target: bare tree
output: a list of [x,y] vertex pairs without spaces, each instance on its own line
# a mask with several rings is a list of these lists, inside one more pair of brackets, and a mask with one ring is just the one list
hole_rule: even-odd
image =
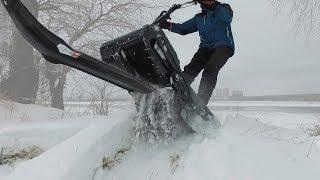
[[[24,2],[27,7],[32,11],[34,15],[52,31],[63,36],[72,47],[84,51],[92,55],[99,56],[98,48],[105,41],[113,38],[123,33],[134,29],[147,19],[142,17],[145,9],[156,7],[149,5],[143,0],[125,0],[121,1],[113,0],[82,0],[78,1],[72,0],[63,0],[59,1],[47,0],[32,1]],[[6,82],[11,83],[9,92],[13,93],[15,97],[22,97],[17,99],[30,101],[34,102],[39,85],[43,87],[47,84],[49,86],[50,98],[52,107],[64,109],[63,96],[68,74],[71,70],[68,66],[54,65],[46,61],[41,60],[41,56],[37,53],[33,53],[33,48],[24,46],[25,51],[21,51],[21,47],[25,42],[21,42],[21,35],[14,30],[12,44],[9,44],[8,48],[13,54],[9,61],[9,77]],[[48,82],[48,83],[39,80],[39,72],[41,69]],[[25,95],[26,86],[33,90],[31,94]],[[33,77],[33,82],[25,81],[24,77]],[[2,62],[1,69],[3,70],[5,66]],[[29,59],[25,54],[30,54]],[[42,89],[40,93],[45,93]],[[29,76],[25,74],[29,72]],[[2,16],[0,19],[7,16]],[[17,47],[20,50],[16,51]],[[23,83],[28,82],[28,84]]]
[[[82,0],[78,1],[70,0],[64,0],[60,1],[43,1],[43,4],[38,8],[41,10],[46,10],[45,19],[47,19],[47,25],[49,29],[57,33],[64,34],[69,44],[77,49],[84,51],[88,53],[98,55],[97,51],[104,40],[114,38],[116,35],[136,28],[140,21],[135,15],[143,13],[143,9],[150,8],[143,0],[125,0],[121,1],[111,0]],[[52,107],[64,109],[63,98],[64,89],[66,82],[66,75],[72,70],[68,67],[46,63],[46,76],[49,81]]]
[[5,84],[4,80],[8,78],[9,66],[9,61],[8,59],[10,58],[9,51],[10,48],[8,43],[6,41],[2,41],[0,44],[0,77],[0,89],[2,92],[5,88]]
[[[7,78],[2,82],[2,90],[6,91],[8,96],[13,100],[18,102],[25,103],[34,103],[35,101],[38,84],[38,70],[36,67],[36,61],[33,54],[33,49],[22,37],[18,31],[14,28],[12,35],[11,44],[7,46],[6,53],[6,59],[9,64],[9,69]],[[25,5],[29,8],[36,17],[38,13],[37,6],[37,1],[24,1]],[[0,27],[3,30],[9,30],[4,27]],[[2,10],[3,15],[7,16]]]
[[[69,44],[77,49],[84,51],[90,54],[98,55],[97,51],[99,47],[105,40],[113,38],[119,34],[135,28],[142,20],[135,15],[143,13],[143,9],[150,8],[146,2],[142,0],[125,0],[121,1],[113,0],[79,0],[81,1],[69,0],[54,1],[52,0],[38,0],[36,1],[27,1],[23,3],[33,12],[36,17],[39,15],[39,19],[46,24],[49,29],[59,34],[63,34]],[[36,95],[39,79],[39,72],[44,66],[46,70],[43,73],[48,80],[52,107],[64,109],[63,100],[63,91],[65,86],[67,73],[72,69],[59,65],[54,65],[44,61],[40,61],[41,56],[35,52],[35,58],[32,48],[26,44],[17,31],[13,32],[12,44],[8,44],[6,51],[1,50],[2,54],[7,54],[7,52],[12,52],[12,55],[4,61],[8,63],[1,63],[0,68],[4,73],[5,66],[9,63],[9,78],[5,81],[7,89],[12,95],[17,100],[32,102],[36,99]],[[4,10],[2,10],[0,20],[2,22],[9,19]],[[33,81],[26,81],[25,77],[32,77]],[[0,29],[10,27],[3,23]],[[26,89],[33,89],[27,92]],[[40,82],[42,85],[47,83]]]
[[0,46],[0,94],[4,95],[5,94],[4,92],[6,88],[6,79],[8,78],[9,66],[9,59],[11,58],[10,49],[9,39],[11,32],[10,23],[8,15],[2,5],[0,5],[0,33],[1,31],[0,38],[1,41]]
[[290,13],[288,14],[292,17],[294,24],[295,27],[298,32],[302,32],[306,33],[310,36],[311,35],[315,35],[319,34],[320,24],[320,1],[318,0],[292,0],[288,1],[282,0],[271,0],[271,2],[275,9],[279,10],[280,12],[282,8],[289,8]]
[[107,116],[109,113],[111,106],[112,106],[111,97],[114,92],[117,91],[117,88],[112,85],[108,83],[102,82],[100,80],[96,79],[94,80],[89,82],[89,84],[91,87],[91,92],[87,91],[90,101],[90,105],[89,107],[92,113],[98,115],[102,115]]

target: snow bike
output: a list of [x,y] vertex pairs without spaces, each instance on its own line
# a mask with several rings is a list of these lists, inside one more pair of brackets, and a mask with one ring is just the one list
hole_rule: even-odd
[[158,88],[171,87],[180,94],[183,100],[182,116],[187,123],[197,132],[201,132],[208,126],[208,122],[216,128],[220,128],[220,124],[211,111],[204,105],[199,100],[190,86],[184,83],[177,54],[164,33],[159,27],[159,23],[164,20],[169,19],[171,14],[176,10],[188,4],[195,3],[192,1],[182,4],[173,5],[168,11],[163,11],[155,20],[152,24],[146,25],[140,29],[110,41],[103,44],[100,49],[102,60],[97,59],[82,52],[76,50],[71,47],[62,39],[51,32],[36,19],[23,4],[20,0],[0,0],[8,12],[15,25],[25,39],[36,49],[41,53],[46,60],[56,64],[61,64],[72,67],[118,86],[131,92],[150,93]]

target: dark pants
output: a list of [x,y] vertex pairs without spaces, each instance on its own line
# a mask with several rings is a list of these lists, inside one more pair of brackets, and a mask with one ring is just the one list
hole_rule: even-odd
[[207,105],[214,90],[216,85],[217,81],[218,74],[220,70],[226,63],[231,56],[232,56],[233,50],[227,47],[222,47],[220,48],[211,49],[207,48],[200,48],[196,53],[189,64],[186,67],[185,65],[183,75],[187,83],[191,84],[201,71],[204,70],[202,76],[198,92],[198,97],[202,100],[205,105]]

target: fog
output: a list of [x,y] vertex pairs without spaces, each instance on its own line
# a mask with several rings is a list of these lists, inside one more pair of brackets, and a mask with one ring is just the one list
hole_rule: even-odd
[[[232,27],[236,46],[236,50],[235,54],[224,67],[219,74],[218,80],[217,89],[228,88],[231,90],[242,90],[246,96],[254,96],[284,94],[319,94],[320,90],[319,70],[320,68],[320,53],[318,47],[320,40],[320,36],[311,35],[307,36],[302,32],[297,31],[294,25],[294,20],[286,13],[287,9],[282,9],[282,13],[278,14],[276,10],[271,7],[270,0],[249,1],[251,0],[228,0],[234,11],[234,17]],[[182,36],[165,30],[165,31],[178,54],[182,67],[189,63],[194,53],[198,50],[199,40],[198,34],[194,33],[186,36]],[[176,11],[172,16],[172,22],[183,22],[191,18],[200,11],[200,6],[194,6]],[[89,88],[87,80],[83,80],[75,81],[70,72],[65,92],[65,96],[75,96],[74,89],[78,89],[79,84]],[[159,14],[162,10],[166,10],[173,3],[184,2],[188,0],[165,0],[170,2],[167,7],[161,7],[156,10],[152,9],[150,17],[141,17],[140,21],[151,22],[152,18]],[[193,85],[196,90],[200,79],[200,75]],[[1,39],[5,39],[6,33],[1,33]],[[82,89],[78,91],[82,94]]]

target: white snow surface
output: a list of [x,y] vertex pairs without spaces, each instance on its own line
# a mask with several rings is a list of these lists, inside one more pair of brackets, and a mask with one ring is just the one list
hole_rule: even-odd
[[[14,104],[14,108],[10,108],[4,103],[0,104],[0,146],[18,146],[37,145],[47,151],[32,160],[25,161],[14,166],[0,166],[0,180],[89,180],[93,179],[98,180],[167,180],[206,180],[210,179],[219,180],[278,180],[287,179],[294,180],[309,179],[320,179],[320,153],[316,144],[318,139],[307,136],[303,130],[298,128],[302,118],[306,118],[307,123],[311,123],[310,117],[299,113],[299,121],[297,121],[296,114],[281,113],[267,116],[266,121],[260,116],[254,117],[260,113],[237,112],[227,111],[218,113],[217,117],[222,121],[223,125],[214,138],[209,138],[194,134],[179,138],[174,143],[153,145],[134,142],[131,132],[133,124],[134,111],[126,108],[114,110],[108,117],[97,116],[77,118],[57,110],[31,105],[24,105]],[[100,168],[103,157],[112,157],[118,150],[125,148],[130,149],[109,169]],[[25,121],[21,116],[28,117]],[[291,125],[287,124],[291,119]],[[285,123],[281,124],[284,119]]]
[[289,104],[288,101],[213,101],[215,102],[211,102],[210,105],[219,106],[228,106],[247,107],[320,107],[320,102],[316,102],[300,101],[291,101]]

